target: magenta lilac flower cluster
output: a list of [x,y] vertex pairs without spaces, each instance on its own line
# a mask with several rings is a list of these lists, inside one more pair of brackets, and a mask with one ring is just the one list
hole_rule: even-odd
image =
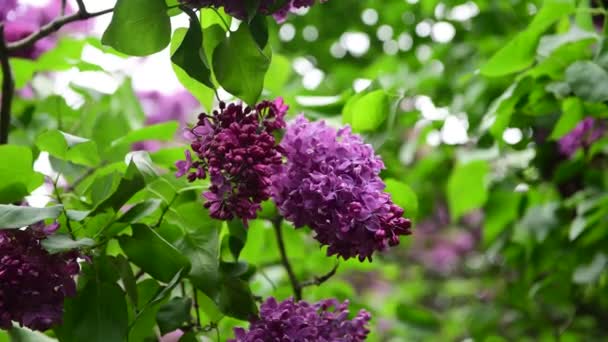
[[57,254],[50,254],[42,247],[41,242],[46,236],[57,229],[57,225],[46,226],[42,223],[32,226],[25,230],[0,230],[0,328],[7,329],[12,326],[12,322],[16,322],[31,329],[43,331],[62,321],[64,297],[75,295],[77,288],[73,277],[79,273],[79,265],[77,261],[78,252],[72,252]]
[[297,227],[310,226],[316,233],[315,239],[328,246],[327,255],[337,255],[346,259],[357,256],[361,261],[367,258],[371,260],[373,252],[398,244],[400,235],[410,234],[411,222],[403,217],[404,211],[392,202],[390,195],[384,191],[385,185],[379,175],[384,165],[371,146],[364,143],[358,135],[351,134],[349,126],[337,131],[322,121],[310,122],[301,115],[288,128],[280,146],[284,150],[287,161],[281,172],[273,176],[273,197],[282,215]]
[[589,148],[591,144],[599,139],[604,135],[606,128],[605,122],[592,117],[587,117],[579,123],[574,129],[559,140],[559,148],[561,153],[566,156],[571,156],[580,148]]
[[205,207],[209,208],[211,217],[223,220],[230,220],[235,217],[241,218],[246,225],[249,219],[255,218],[261,202],[270,198],[270,177],[281,165],[282,157],[272,132],[285,127],[284,116],[288,108],[280,98],[273,102],[267,101],[262,102],[253,108],[245,107],[241,104],[228,104],[220,103],[219,110],[214,111],[212,115],[200,114],[198,124],[189,131],[189,137],[192,141],[191,147],[197,158],[194,162],[190,150],[186,151],[186,160],[177,162],[177,178],[187,174],[188,181],[210,177],[211,185],[203,195],[206,200]]
[[235,328],[235,339],[228,340],[234,342],[255,342],[259,341],[280,342],[312,341],[319,342],[353,342],[364,341],[369,332],[367,325],[371,318],[370,314],[364,310],[360,311],[353,319],[349,321],[348,301],[341,303],[334,299],[325,300],[312,304],[303,301],[295,302],[292,298],[279,303],[274,298],[270,297],[261,305],[259,318],[252,321],[248,331],[242,328]]
[[[268,15],[273,14],[276,20],[280,22],[284,21],[290,12],[300,8],[311,7],[318,0],[260,0],[259,5],[258,12]],[[190,6],[198,8],[205,7],[223,7],[226,12],[232,16],[241,20],[247,18],[249,2],[242,0],[180,0],[184,3]],[[325,2],[329,0],[319,0],[320,3]]]
[[[5,22],[5,37],[8,42],[13,42],[18,41],[27,37],[38,30],[43,26],[49,23],[61,14],[61,1],[57,0],[49,1],[46,5],[41,7],[19,4],[19,1],[9,0],[0,0],[0,22]],[[43,53],[55,46],[58,37],[54,35],[42,39],[38,41],[32,46],[16,52],[14,56],[29,59],[36,59]],[[85,32],[89,29],[90,24],[86,22],[77,22],[66,25],[62,31],[68,30],[72,32]],[[66,14],[75,13],[74,9],[67,3],[66,8]]]

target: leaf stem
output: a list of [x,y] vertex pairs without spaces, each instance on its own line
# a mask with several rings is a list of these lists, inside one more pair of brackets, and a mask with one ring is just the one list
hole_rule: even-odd
[[281,225],[283,220],[282,217],[278,217],[272,221],[275,230],[277,242],[281,256],[281,260],[283,265],[287,272],[293,291],[295,299],[298,301],[302,299],[302,288],[296,277],[292,267],[288,259],[284,242]]
[[4,144],[8,143],[8,138],[10,126],[12,106],[12,100],[15,89],[15,85],[12,71],[9,58],[9,51],[6,42],[4,32],[4,23],[0,23],[0,62],[3,76],[2,89],[2,97],[0,107],[0,144]]
[[193,303],[196,314],[196,326],[197,328],[201,328],[201,320],[200,316],[199,307],[198,295],[196,287],[193,285],[192,284],[193,298]]
[[56,178],[53,182],[53,185],[55,194],[57,201],[62,207],[63,212],[66,218],[66,226],[69,233],[72,239],[74,240],[76,239],[72,229],[70,219],[69,217],[66,209],[61,198],[61,196],[58,190],[58,186],[57,185],[59,177],[59,173]]

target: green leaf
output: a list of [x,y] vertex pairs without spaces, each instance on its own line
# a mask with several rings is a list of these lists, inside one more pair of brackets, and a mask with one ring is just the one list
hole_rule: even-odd
[[590,7],[590,0],[580,0],[577,6],[577,11],[575,17],[575,21],[578,26],[588,31],[594,31],[595,27],[593,22],[592,13],[589,11]]
[[159,293],[162,289],[158,282],[153,279],[149,278],[136,284],[136,290],[138,297],[137,302],[133,306],[137,308],[138,313],[130,324],[129,339],[128,341],[148,341],[145,339],[155,335],[154,328],[156,325],[156,314],[162,305],[162,301],[149,305]]
[[488,197],[486,178],[490,170],[488,163],[482,160],[478,160],[463,164],[457,165],[452,171],[447,183],[447,195],[451,218],[455,221],[464,214],[474,209],[479,208],[484,205]]
[[572,130],[583,118],[584,113],[584,109],[582,101],[578,98],[574,97],[570,97],[562,101],[561,107],[562,111],[561,115],[559,119],[555,125],[549,139],[556,140],[562,137]]
[[129,260],[156,279],[166,283],[170,282],[173,277],[181,270],[190,268],[190,263],[187,258],[174,247],[148,226],[141,224],[132,224],[133,236],[122,236],[118,239],[121,247],[129,258]]
[[114,265],[118,271],[124,287],[125,291],[130,299],[133,306],[137,307],[138,301],[137,281],[134,275],[133,270],[129,261],[123,255],[119,255],[112,260]]
[[591,102],[602,102],[608,100],[608,72],[597,64],[591,61],[578,61],[569,66],[566,70],[566,80],[574,93],[583,100]]
[[[145,182],[143,176],[134,163],[131,162],[128,167],[126,173],[119,182],[117,187],[112,187],[113,191],[109,191],[110,195],[98,204],[94,212],[99,213],[107,208],[111,208],[117,211],[134,195],[139,191],[145,187]],[[115,178],[112,175],[112,181],[113,183]]]
[[589,40],[589,44],[590,43],[599,39],[598,35],[594,33],[583,30],[576,26],[572,26],[570,30],[564,34],[550,35],[543,36],[540,40],[539,45],[537,49],[537,53],[539,57],[544,58],[548,57],[563,45],[577,42],[585,40]]
[[60,159],[72,162],[76,164],[91,166],[96,166],[101,162],[96,142],[87,139],[79,137],[57,130],[50,130],[39,135],[36,140],[36,145],[40,150],[49,152],[49,154]]
[[186,34],[176,51],[172,54],[171,61],[183,70],[193,79],[211,88],[214,88],[211,78],[211,72],[206,62],[205,53],[203,49],[203,35],[200,23],[195,13],[190,10],[186,13],[190,16],[190,24]]
[[384,90],[376,90],[357,97],[356,97],[353,103],[347,106],[348,112],[345,110],[343,114],[343,122],[350,124],[355,132],[368,132],[377,130],[386,120],[390,110],[390,106],[388,97]]
[[484,130],[489,129],[490,133],[497,139],[502,140],[502,135],[505,129],[509,126],[516,107],[521,98],[530,92],[534,84],[533,80],[529,76],[520,81],[511,85],[500,97],[493,102],[485,115],[481,124],[481,129]]
[[533,234],[537,242],[541,243],[549,236],[549,232],[559,226],[559,220],[557,219],[556,212],[559,205],[556,201],[542,204],[529,207],[525,214],[515,227],[515,230],[513,234],[513,241],[515,241],[525,245],[529,242],[529,237]]
[[509,223],[513,222],[518,217],[518,210],[522,197],[520,193],[504,190],[495,190],[490,193],[489,199],[487,204],[485,207],[485,221],[483,233],[483,245],[488,248],[499,236],[502,233]]
[[575,10],[574,0],[546,0],[541,8],[528,27],[517,35],[488,60],[480,69],[481,74],[491,77],[495,77],[507,75],[524,69],[531,65],[534,61],[535,51],[541,34],[562,17],[571,13]]
[[161,306],[156,316],[156,320],[162,336],[183,326],[183,324],[189,322],[191,318],[192,299],[188,298],[173,298],[167,303]]
[[167,13],[167,6],[164,0],[118,0],[114,12],[110,25],[103,34],[102,43],[112,47],[118,51],[129,55],[138,56],[146,56],[160,51],[166,47],[169,43],[171,38],[171,26],[170,19]]
[[54,234],[49,236],[42,241],[43,247],[52,254],[57,253],[63,252],[74,249],[78,249],[87,247],[91,247],[95,245],[95,241],[89,238],[84,238],[76,240],[72,239],[69,235],[63,234]]
[[[180,67],[173,63],[172,64],[172,68],[177,78],[180,82],[200,103],[204,105],[207,110],[210,110],[214,99],[214,93],[213,89],[208,87],[191,77]],[[172,38],[170,50],[172,54],[174,53],[181,44],[188,30],[184,28],[179,28],[174,33]],[[205,43],[209,40],[205,34]]]
[[418,199],[416,193],[406,184],[395,179],[389,179],[391,178],[385,180],[386,187],[386,191],[390,194],[392,199],[394,203],[403,208],[405,212],[405,216],[411,218],[416,218],[418,213]]
[[0,225],[1,229],[17,229],[48,219],[56,219],[63,212],[63,206],[60,205],[42,208],[29,207],[25,206],[5,205],[0,205]]
[[606,265],[608,262],[608,258],[604,253],[598,252],[590,263],[586,265],[581,265],[577,267],[574,271],[572,278],[573,282],[579,284],[589,284],[595,282],[600,276],[604,270]]
[[84,289],[78,293],[77,297],[65,301],[64,324],[56,329],[57,334],[62,342],[75,342],[88,341],[92,342],[125,341],[127,337],[128,321],[126,300],[123,292],[117,284],[89,281]]
[[268,23],[265,15],[257,15],[249,22],[250,30],[256,43],[261,50],[264,50],[268,42],[269,36],[268,27]]
[[134,223],[138,222],[142,219],[150,215],[160,208],[162,201],[158,199],[149,199],[145,201],[138,203],[132,207],[126,212],[122,215],[119,221],[125,223]]
[[396,309],[396,313],[399,320],[407,324],[412,325],[418,328],[424,329],[437,330],[440,328],[440,322],[438,318],[435,313],[423,307],[417,305],[407,304],[398,304]]
[[[10,342],[56,342],[57,340],[50,337],[42,333],[37,331],[33,331],[27,328],[23,327],[14,326],[7,331],[10,337]],[[1,337],[0,341],[2,341]]]
[[246,103],[253,106],[257,101],[262,91],[265,75],[269,67],[271,58],[271,51],[269,46],[263,51],[258,47],[250,30],[248,25],[242,24],[236,32],[232,32],[230,36],[217,46],[213,55],[213,70],[216,78],[220,85],[227,91],[240,98]]
[[247,228],[240,219],[228,221],[229,234],[228,238],[229,248],[233,257],[238,261],[241,252],[245,245],[247,240]]
[[112,147],[123,145],[129,145],[137,142],[149,140],[170,141],[175,140],[175,135],[179,127],[179,123],[176,121],[165,122],[146,126],[137,130],[131,131],[121,138],[114,140],[111,144]]
[[175,211],[167,215],[167,220],[184,228],[186,232],[184,236],[175,242],[175,246],[188,258],[192,266],[189,277],[194,285],[210,297],[214,298],[218,291],[219,273],[219,223],[208,216],[206,209],[202,208],[200,204],[196,202],[191,202],[177,207]]
[[11,203],[18,202],[43,183],[44,177],[33,170],[33,161],[32,152],[28,147],[12,145],[2,145],[0,148],[0,160],[5,161],[0,164],[0,203]]
[[228,316],[244,320],[248,320],[257,315],[258,310],[254,299],[250,289],[248,283],[238,278],[232,277],[228,277],[223,279],[220,291],[218,304],[221,311]]

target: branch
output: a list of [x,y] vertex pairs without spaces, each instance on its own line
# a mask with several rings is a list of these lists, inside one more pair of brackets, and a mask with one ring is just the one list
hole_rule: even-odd
[[302,288],[297,279],[294,272],[288,259],[286,251],[281,228],[282,219],[280,217],[272,221],[276,234],[277,242],[281,256],[281,260],[283,265],[287,272],[294,294],[295,299],[298,301],[302,299]]
[[97,12],[91,13],[86,12],[86,9],[82,10],[80,3],[79,4],[79,11],[73,14],[61,16],[55,19],[49,23],[43,26],[37,31],[25,38],[8,44],[6,50],[9,52],[14,52],[24,48],[32,47],[40,39],[44,38],[57,31],[67,24],[78,21],[85,20],[110,13],[115,9],[112,8]]
[[78,12],[83,13],[88,13],[84,4],[83,0],[76,0],[78,8]]
[[312,285],[318,286],[322,284],[328,280],[335,275],[339,265],[338,262],[332,269],[331,271],[324,275],[319,277],[314,277],[314,279],[306,281],[300,283],[300,287],[303,288],[309,286],[314,286]]
[[6,144],[8,141],[8,136],[10,127],[12,100],[15,89],[15,84],[9,58],[9,51],[6,44],[4,33],[4,24],[0,22],[0,62],[3,76],[2,89],[2,97],[0,107],[0,144]]

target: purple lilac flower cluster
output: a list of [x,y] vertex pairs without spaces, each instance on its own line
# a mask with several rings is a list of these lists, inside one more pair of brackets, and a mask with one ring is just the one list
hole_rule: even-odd
[[301,115],[289,126],[281,144],[288,161],[278,174],[272,175],[273,197],[282,215],[297,227],[310,226],[316,233],[315,239],[328,246],[327,255],[337,255],[346,259],[357,256],[362,261],[367,258],[371,260],[374,251],[380,251],[399,243],[399,235],[410,234],[411,221],[403,217],[403,210],[392,202],[390,195],[384,191],[385,185],[379,175],[384,165],[371,146],[363,142],[360,136],[352,134],[348,126],[337,131],[322,121],[310,122]]
[[77,260],[78,255],[77,251],[58,254],[50,254],[42,247],[41,242],[48,234],[52,234],[59,226],[55,224],[48,226],[42,223],[30,226],[27,230],[0,230],[0,328],[7,329],[11,327],[13,321],[34,330],[43,331],[62,321],[64,297],[76,295],[76,287],[74,276],[78,274],[80,269]]
[[[8,42],[13,42],[18,41],[27,37],[59,16],[61,12],[61,1],[55,0],[50,1],[43,7],[24,5],[20,5],[16,0],[2,0],[0,3],[0,22],[5,22],[5,37]],[[16,57],[31,59],[36,59],[43,53],[55,46],[57,39],[56,35],[43,38],[31,47],[26,48],[15,53]],[[90,28],[90,24],[85,22],[78,22],[66,25],[65,29],[75,32],[85,32]],[[75,13],[74,9],[68,3],[66,6],[66,14]]]
[[254,342],[258,341],[279,342],[311,341],[326,342],[353,342],[364,341],[369,332],[367,325],[371,318],[370,314],[362,309],[353,319],[349,321],[348,301],[341,303],[334,299],[325,300],[312,304],[303,301],[295,302],[292,298],[279,303],[274,298],[270,297],[260,307],[260,318],[250,321],[250,326],[248,331],[242,328],[235,328],[235,339],[228,340],[234,342]]
[[219,110],[214,111],[212,115],[200,114],[198,124],[188,132],[189,137],[192,141],[191,147],[198,159],[194,162],[190,151],[186,151],[186,160],[177,162],[177,178],[187,174],[189,181],[206,178],[209,173],[211,185],[203,195],[206,200],[205,207],[209,209],[211,217],[223,220],[230,220],[235,217],[241,218],[246,225],[249,219],[254,219],[261,208],[261,202],[270,198],[270,177],[282,164],[282,156],[272,132],[285,127],[284,117],[288,108],[280,97],[273,102],[269,101],[262,102],[253,108],[245,107],[241,104],[228,104],[220,103]]
[[571,131],[559,140],[559,149],[562,154],[566,156],[571,156],[580,148],[590,148],[591,144],[599,139],[604,135],[606,128],[605,122],[592,117],[588,117],[583,120]]
[[[261,0],[259,4],[258,12],[268,15],[272,14],[277,21],[281,22],[285,20],[290,12],[300,8],[310,7],[315,4],[316,0]],[[247,18],[247,9],[248,5],[247,1],[239,0],[180,0],[184,3],[195,8],[208,7],[224,7],[225,12],[241,20]],[[329,0],[318,0],[322,3]]]

